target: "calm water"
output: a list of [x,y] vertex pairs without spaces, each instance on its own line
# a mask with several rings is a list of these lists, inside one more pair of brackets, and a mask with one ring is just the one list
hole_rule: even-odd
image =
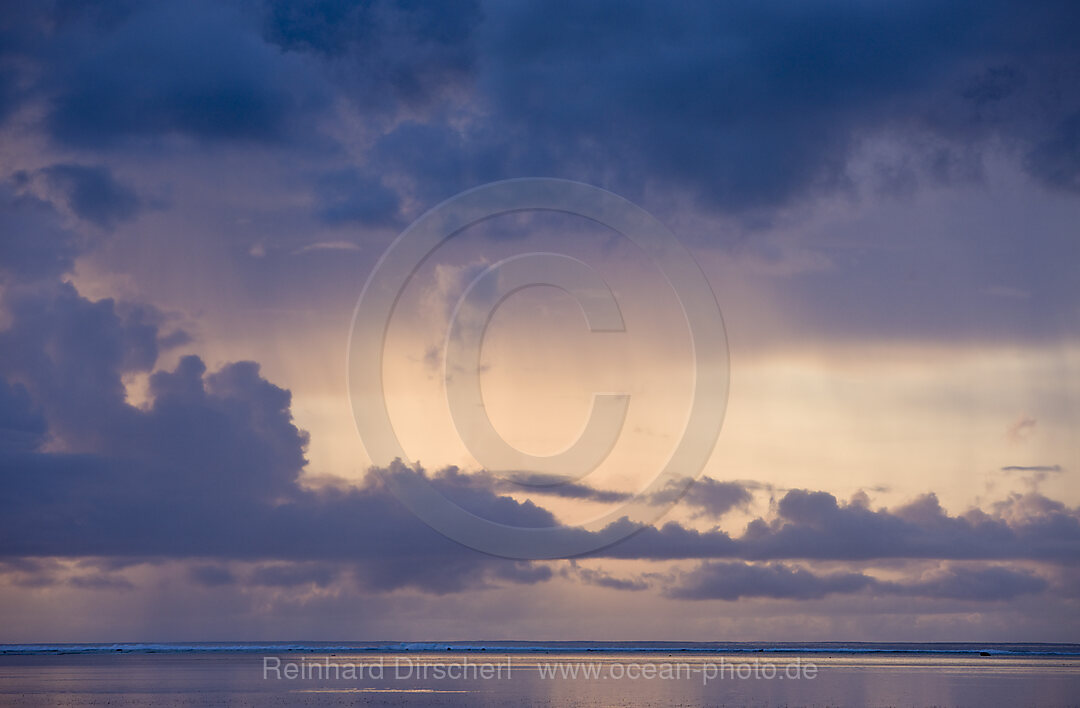
[[319,706],[360,705],[427,706],[919,706],[1080,706],[1080,648],[1073,645],[822,645],[738,644],[716,645],[640,644],[636,645],[487,643],[447,645],[46,645],[0,646],[0,706],[109,705],[113,706],[278,705]]

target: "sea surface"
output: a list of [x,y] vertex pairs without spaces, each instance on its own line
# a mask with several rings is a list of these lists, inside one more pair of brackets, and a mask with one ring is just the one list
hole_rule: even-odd
[[0,644],[0,706],[369,706],[755,706],[861,706],[952,707],[1080,706],[1080,644],[857,643],[478,642],[303,642],[142,644]]

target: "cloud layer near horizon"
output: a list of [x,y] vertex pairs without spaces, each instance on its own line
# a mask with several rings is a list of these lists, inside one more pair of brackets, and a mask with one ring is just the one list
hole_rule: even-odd
[[[549,568],[493,559],[456,544],[423,525],[392,497],[379,475],[428,474],[402,467],[370,474],[365,485],[306,489],[300,485],[307,436],[292,423],[289,393],[261,378],[256,363],[241,361],[210,374],[198,356],[183,357],[174,371],[157,371],[149,377],[150,402],[140,409],[125,401],[124,373],[153,370],[161,338],[154,313],[105,301],[91,302],[67,285],[39,281],[14,285],[19,294],[8,302],[13,323],[0,334],[0,364],[7,375],[0,388],[4,500],[0,509],[0,556],[12,559],[31,557],[173,558],[345,562],[356,568],[357,580],[380,591],[409,586],[437,593],[460,590],[495,577],[522,583],[549,580]],[[778,500],[773,519],[755,518],[738,537],[717,529],[701,531],[673,522],[644,528],[626,540],[590,556],[628,560],[711,559],[825,561],[937,560],[1026,561],[1070,565],[1080,556],[1080,512],[1035,493],[1011,496],[990,509],[949,516],[931,493],[895,510],[871,509],[864,497],[843,505],[827,491],[790,490]],[[705,563],[665,591],[675,598],[799,597],[858,591],[999,600],[1011,593],[1045,591],[1046,583],[1028,572],[991,567],[916,583],[887,583],[859,573],[819,575],[774,564]],[[548,510],[494,491],[490,477],[462,474],[453,468],[430,476],[443,493],[483,517],[513,526],[548,526],[557,522]],[[690,489],[686,504],[713,522],[752,497],[747,487],[707,479]],[[253,581],[288,583],[292,565],[254,573]],[[578,485],[563,491],[572,497],[612,501],[611,495]],[[227,577],[208,572],[193,576],[212,584]],[[329,566],[316,565],[312,583],[330,573]],[[999,588],[990,593],[982,580]]]

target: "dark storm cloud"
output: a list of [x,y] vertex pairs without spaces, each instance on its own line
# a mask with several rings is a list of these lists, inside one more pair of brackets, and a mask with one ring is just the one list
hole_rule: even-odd
[[427,4],[322,0],[313,3],[153,4],[63,5],[9,12],[2,30],[8,42],[0,85],[0,110],[29,95],[48,104],[47,126],[55,140],[91,149],[129,138],[183,135],[209,141],[280,142],[314,131],[338,98],[370,120],[376,134],[367,167],[411,183],[425,204],[494,178],[544,173],[594,181],[633,195],[651,182],[694,194],[703,205],[732,210],[781,205],[801,196],[848,185],[847,160],[865,137],[889,131],[927,145],[904,164],[883,166],[886,182],[905,192],[912,179],[953,180],[977,175],[979,147],[1001,141],[1044,184],[1076,190],[1080,102],[1075,38],[1080,32],[1080,12],[1073,3],[1051,0],[1030,3],[960,0],[871,5],[829,0],[778,7],[742,0],[726,3],[696,2],[675,6],[606,0],[553,4],[536,2]]
[[4,233],[0,241],[0,281],[13,282],[55,277],[69,270],[82,247],[79,236],[64,228],[61,218],[51,204],[21,190],[18,185],[26,179],[24,176],[12,182],[0,182],[0,232]]
[[[20,171],[0,183],[0,283],[23,284],[51,282],[71,270],[77,257],[97,244],[107,230],[122,221],[132,218],[142,206],[142,202],[132,189],[114,178],[110,170],[104,167],[62,163],[32,172]],[[92,235],[76,232],[65,224],[65,212],[101,228]]]
[[28,59],[33,53],[33,43],[30,39],[31,34],[28,30],[35,25],[39,13],[29,3],[6,2],[0,10],[0,123],[23,101],[25,91],[22,85],[25,79]]
[[267,144],[305,142],[337,97],[366,114],[391,114],[400,108],[426,106],[459,83],[473,64],[474,51],[467,40],[480,15],[476,4],[467,2],[440,4],[330,2],[284,3],[60,3],[5,9],[0,34],[6,41],[0,52],[0,120],[21,101],[43,100],[48,107],[46,129],[60,143],[91,149],[126,144],[132,139],[178,135],[216,143],[231,141]]
[[996,567],[974,569],[964,568],[950,568],[930,578],[903,582],[885,582],[863,573],[841,572],[819,574],[805,569],[777,563],[758,565],[739,563],[705,562],[664,590],[672,598],[696,600],[719,599],[732,601],[745,597],[806,600],[823,598],[828,595],[870,592],[876,595],[893,595],[963,601],[1001,601],[1044,591],[1049,586],[1045,580],[1028,572]]
[[134,216],[142,205],[135,192],[115,179],[106,167],[75,164],[55,164],[41,171],[50,186],[61,192],[69,207],[77,216],[96,225],[107,229]]
[[[0,373],[29,390],[36,406],[43,411],[51,432],[64,436],[75,449],[85,445],[90,451],[103,428],[113,434],[130,421],[133,409],[126,404],[121,375],[149,370],[157,356],[157,329],[145,308],[120,308],[111,300],[92,302],[79,296],[69,284],[40,287],[20,296],[13,292],[4,300],[13,324],[0,333]],[[98,421],[87,426],[88,420]]]
[[968,155],[972,146],[999,135],[1029,152],[1028,167],[1042,180],[1066,185],[1075,173],[1072,112],[1080,109],[1080,94],[1072,81],[1077,54],[1071,38],[1080,27],[1080,12],[1067,3],[923,2],[894,5],[817,2],[779,8],[750,2],[682,4],[678,6],[599,0],[580,3],[492,3],[475,33],[479,54],[474,84],[482,116],[461,126],[435,116],[400,124],[375,147],[374,158],[414,179],[425,198],[445,197],[465,187],[494,178],[539,173],[589,179],[634,195],[649,180],[689,191],[707,205],[734,210],[782,204],[804,194],[848,185],[847,159],[863,138],[884,130],[938,141],[911,176],[947,180],[978,174]]
[[25,387],[17,383],[12,384],[0,379],[0,449],[20,451],[37,449],[44,442],[47,431],[47,424],[40,411],[36,410]]
[[149,3],[118,11],[105,21],[85,13],[42,12],[35,22],[27,22],[26,30],[38,32],[35,59],[43,69],[43,77],[36,90],[51,106],[45,122],[52,137],[65,144],[88,148],[107,147],[127,139],[177,135],[211,141],[225,140],[272,142],[295,138],[303,113],[319,109],[329,100],[322,79],[294,57],[286,56],[262,40],[252,21],[235,8],[213,3]]
[[287,51],[312,55],[324,61],[328,74],[338,83],[343,95],[366,113],[394,110],[403,105],[414,109],[428,105],[462,83],[468,76],[475,62],[475,48],[470,40],[475,27],[481,18],[479,4],[473,0],[461,0],[439,3],[324,0],[299,4],[285,0],[270,0],[263,5],[262,30],[269,42]]

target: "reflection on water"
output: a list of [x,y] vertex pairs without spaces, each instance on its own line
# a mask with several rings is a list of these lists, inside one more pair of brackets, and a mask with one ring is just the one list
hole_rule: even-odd
[[104,705],[127,706],[262,705],[328,705],[563,706],[657,706],[674,704],[744,706],[828,705],[833,706],[1080,706],[1080,657],[877,654],[740,653],[584,652],[505,655],[451,652],[417,654],[279,654],[266,657],[249,653],[179,654],[0,655],[0,706]]

